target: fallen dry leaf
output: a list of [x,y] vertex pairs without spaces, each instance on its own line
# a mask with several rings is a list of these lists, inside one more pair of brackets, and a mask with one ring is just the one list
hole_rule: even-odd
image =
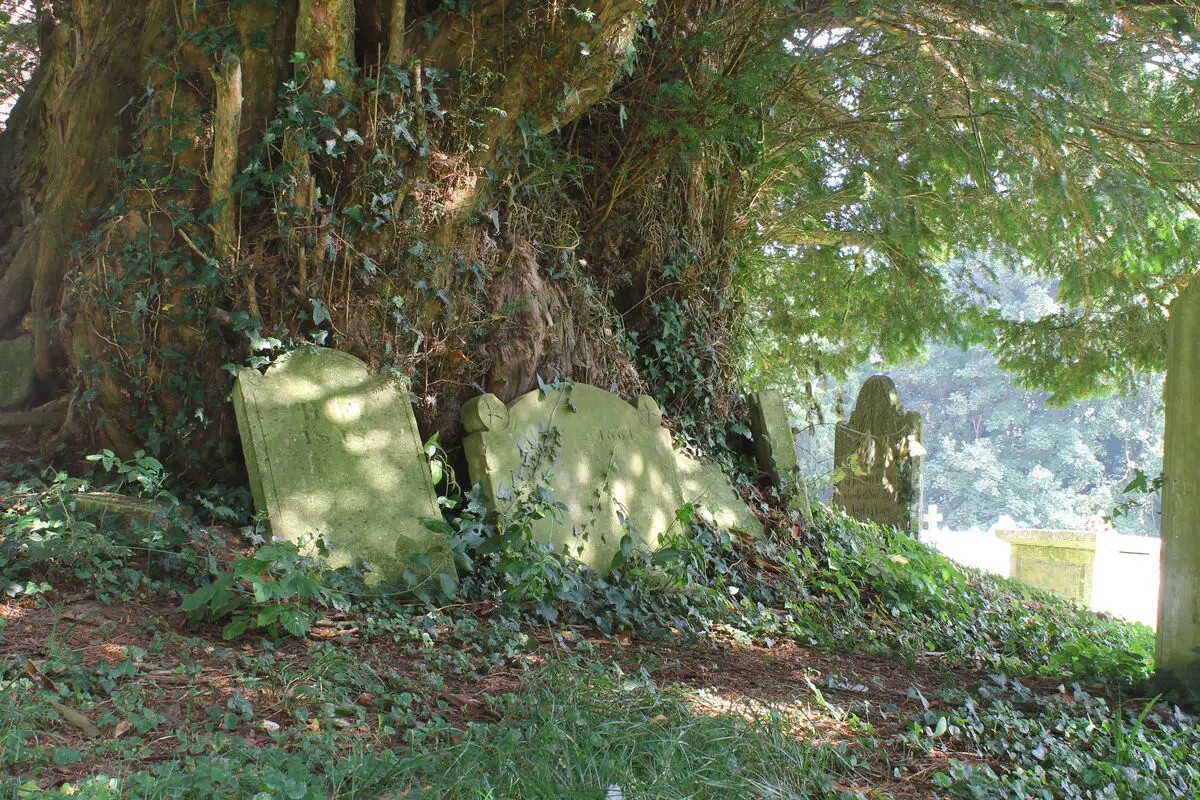
[[53,692],[58,693],[57,687],[51,679],[46,676],[32,660],[27,659],[25,665],[26,674],[33,680],[40,683],[46,689]]

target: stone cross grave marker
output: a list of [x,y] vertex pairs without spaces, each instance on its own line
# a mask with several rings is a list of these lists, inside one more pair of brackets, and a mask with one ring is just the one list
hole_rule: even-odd
[[868,379],[861,388],[849,421],[836,425],[834,467],[843,471],[844,477],[834,485],[833,502],[854,518],[910,530],[915,523],[914,514],[920,503],[922,458],[925,453],[921,418],[917,412],[906,412],[900,403],[894,383],[887,376],[875,375]]
[[938,512],[938,506],[935,504],[930,504],[926,513],[923,518],[926,523],[928,532],[935,535],[939,529],[939,524],[943,521],[944,516]]
[[550,489],[554,501],[566,507],[558,521],[549,515],[537,522],[533,534],[543,541],[549,541],[598,570],[607,572],[627,533],[638,546],[654,548],[660,536],[677,524],[676,511],[682,504],[674,452],[657,403],[647,396],[640,397],[636,408],[604,390],[582,383],[559,389],[529,392],[507,406],[494,394],[485,394],[468,402],[462,413],[468,435],[464,442],[471,480],[481,484],[489,506],[506,513],[540,487]]
[[769,476],[772,482],[778,485],[782,479],[794,474],[798,468],[794,439],[783,397],[778,391],[770,389],[753,393],[748,397],[751,414],[751,427],[755,442],[757,461],[760,469]]
[[346,353],[323,348],[306,348],[282,356],[263,376],[251,368],[240,371],[232,396],[255,504],[266,511],[273,536],[298,543],[313,553],[316,537],[321,536],[331,549],[329,563],[336,568],[366,561],[376,570],[367,577],[375,582],[400,578],[409,567],[418,575],[431,570],[411,563],[409,556],[427,556],[432,573],[455,574],[446,538],[425,528],[419,518],[442,518],[412,409],[406,394],[391,380],[371,375],[365,363]]

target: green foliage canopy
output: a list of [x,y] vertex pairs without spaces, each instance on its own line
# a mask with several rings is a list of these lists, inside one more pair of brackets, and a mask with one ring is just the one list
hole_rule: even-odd
[[[1200,137],[1195,99],[1200,70],[1200,47],[1191,36],[1197,9],[1164,3],[1047,2],[838,3],[824,6],[787,34],[776,90],[763,93],[759,157],[747,172],[762,188],[750,210],[748,272],[746,280],[760,334],[749,351],[758,362],[808,373],[840,373],[871,355],[893,363],[915,356],[929,339],[988,342],[1023,382],[1051,387],[1053,402],[1133,387],[1137,372],[1162,367],[1167,303],[1195,269]],[[995,276],[953,257],[980,253],[1058,281],[1059,311],[1038,319],[1008,319],[987,300],[987,288]]]

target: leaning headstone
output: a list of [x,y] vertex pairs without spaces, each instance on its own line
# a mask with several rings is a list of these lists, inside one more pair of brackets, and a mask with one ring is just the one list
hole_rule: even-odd
[[876,375],[868,379],[861,389],[849,421],[836,425],[834,465],[844,475],[835,485],[833,495],[834,503],[856,519],[894,526],[905,531],[913,529],[915,512],[920,507],[921,467],[924,454],[922,423],[919,413],[905,411],[900,404],[895,386],[888,376]]
[[391,380],[371,375],[365,363],[346,353],[323,348],[306,348],[284,355],[263,375],[252,369],[241,370],[233,393],[236,416],[256,507],[266,510],[272,534],[313,550],[319,536],[330,549],[329,563],[336,568],[366,562],[373,568],[368,580],[389,580],[402,576],[408,567],[418,574],[429,572],[455,574],[446,538],[425,528],[420,518],[440,519],[440,511],[408,395]]
[[995,536],[1011,545],[1010,577],[1086,605],[1091,603],[1097,534],[1093,531],[1015,529],[1011,530],[996,529]]
[[13,339],[0,341],[0,410],[25,406],[29,400],[33,389],[34,367],[34,353],[32,337],[26,335]]
[[751,415],[751,427],[755,443],[757,461],[760,469],[776,484],[799,469],[793,436],[784,399],[777,390],[761,390],[748,396]]
[[560,511],[536,521],[532,534],[543,541],[552,541],[564,551],[602,572],[609,570],[626,534],[636,546],[653,548],[661,536],[677,524],[676,511],[682,505],[674,452],[657,403],[648,396],[640,397],[636,408],[606,391],[584,384],[574,384],[561,389],[529,392],[506,406],[495,394],[485,394],[468,402],[462,413],[468,435],[464,442],[471,479],[482,486],[488,505],[506,514],[541,490],[549,490]]
[[692,504],[698,517],[709,525],[728,531],[741,531],[751,534],[757,538],[763,534],[763,524],[739,494],[723,470],[713,463],[699,460],[677,451],[676,464],[683,501]]

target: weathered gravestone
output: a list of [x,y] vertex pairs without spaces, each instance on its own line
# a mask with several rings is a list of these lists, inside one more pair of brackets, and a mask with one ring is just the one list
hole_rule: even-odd
[[1091,603],[1097,534],[1093,531],[1015,529],[1007,530],[998,528],[994,530],[996,537],[1011,544],[1010,577],[1086,605]]
[[914,515],[920,504],[920,483],[922,458],[924,454],[922,423],[919,413],[905,411],[900,404],[895,386],[888,376],[876,375],[868,379],[862,386],[849,422],[836,425],[834,467],[845,474],[834,486],[833,502],[854,518],[910,530],[914,524]]
[[560,521],[548,516],[537,522],[533,532],[541,541],[550,541],[599,571],[608,571],[627,533],[635,545],[654,548],[660,536],[676,524],[676,510],[682,505],[674,453],[657,404],[647,396],[640,397],[637,409],[610,393],[589,385],[575,384],[562,389],[529,392],[507,406],[492,393],[475,398],[464,407],[463,418],[468,435],[464,442],[471,479],[481,485],[489,505],[506,514],[540,487],[550,489],[554,501],[565,506]]
[[698,517],[710,525],[724,530],[745,532],[759,538],[763,532],[762,523],[738,493],[728,477],[720,467],[710,462],[702,461],[677,452],[676,465],[683,501],[692,504]]
[[784,399],[777,390],[762,390],[748,396],[751,415],[751,427],[755,443],[757,461],[760,469],[776,484],[798,470],[798,461],[795,449],[795,443]]
[[23,336],[15,339],[0,341],[0,410],[24,406],[28,401],[33,388],[34,366],[33,339],[29,336]]
[[241,370],[232,396],[256,507],[266,510],[273,535],[312,549],[319,535],[330,548],[329,564],[339,567],[367,561],[375,570],[367,576],[374,581],[398,578],[412,565],[410,556],[427,556],[430,563],[413,569],[418,575],[428,571],[455,574],[446,538],[425,528],[420,517],[440,519],[440,512],[412,409],[406,395],[391,380],[371,375],[366,364],[347,353],[321,348],[306,348],[284,355],[263,375],[252,369]]
[[175,504],[168,501],[129,496],[106,492],[83,492],[72,495],[76,509],[105,516],[110,515],[124,519],[138,522],[144,525],[161,524],[170,524],[174,517],[193,517],[193,510],[188,506]]

